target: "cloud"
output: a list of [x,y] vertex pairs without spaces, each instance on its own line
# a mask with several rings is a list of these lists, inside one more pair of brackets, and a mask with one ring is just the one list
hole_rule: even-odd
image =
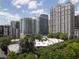
[[12,0],[12,2],[11,3],[18,8],[21,8],[22,5],[25,5],[29,3],[31,1],[29,0]]
[[12,3],[15,7],[20,8],[23,6],[28,6],[26,7],[30,10],[38,9],[38,7],[42,6],[42,1],[40,2],[37,1],[39,0],[12,0]]
[[79,15],[79,8],[78,6],[76,12],[75,10],[75,15]]
[[20,5],[16,5],[17,8],[21,8],[21,6]]
[[42,6],[44,2],[45,1],[41,1],[37,4],[40,6]]
[[17,15],[13,15],[8,12],[1,11],[0,14],[0,16],[3,16],[7,19],[11,20],[15,20],[16,21],[20,19],[21,18]]
[[72,3],[75,4],[79,2],[79,0],[71,0]]
[[0,10],[2,8],[0,5]]
[[31,0],[12,0],[12,4],[15,5],[24,5],[29,4],[27,3]]
[[36,1],[38,0],[33,0],[35,1],[30,1],[28,4],[28,9],[34,10],[32,9],[37,9],[44,4],[43,3],[42,1],[38,2]]
[[28,9],[32,9],[30,10],[34,9],[37,9],[39,5],[38,5],[37,1],[30,1],[28,5]]
[[9,9],[5,8],[2,10],[6,11]]
[[79,0],[59,0],[58,3],[62,4],[60,3],[64,3],[68,1],[73,2],[71,3],[75,4],[79,2]]
[[41,14],[47,14],[44,9],[39,9],[29,12],[32,14],[36,14],[34,15],[39,16]]
[[9,22],[13,20],[14,21],[19,21],[20,19],[19,15],[15,14],[17,15],[12,15],[11,13],[3,11],[0,11],[0,23],[3,22],[5,22],[2,24],[6,24],[4,23],[9,24],[11,23]]
[[79,11],[75,11],[75,15],[79,15]]
[[65,0],[59,0],[58,3],[65,3],[67,1]]
[[22,10],[22,13],[28,13],[28,11],[26,10]]

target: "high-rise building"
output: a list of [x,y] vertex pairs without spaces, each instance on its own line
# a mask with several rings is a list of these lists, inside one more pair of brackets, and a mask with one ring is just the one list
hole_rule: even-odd
[[79,29],[79,15],[76,15],[75,18],[75,29]]
[[75,25],[74,34],[74,38],[79,38],[79,15],[75,15]]
[[67,36],[72,38],[74,33],[74,6],[71,2],[67,2],[67,3],[59,5],[58,4],[55,8],[51,9],[50,14],[50,23],[49,32],[57,33],[58,32],[62,32],[67,34],[69,35]]
[[0,37],[2,37],[4,33],[4,28],[1,24],[0,26]]
[[39,25],[36,27],[39,27],[38,30],[39,35],[40,34],[47,35],[48,33],[48,15],[44,14],[41,14],[38,18],[37,22],[38,20],[37,24]]
[[74,29],[74,38],[79,38],[79,29]]
[[4,28],[4,36],[10,36],[10,25],[5,25]]
[[18,21],[11,21],[11,22],[10,32],[11,38],[16,39],[16,38],[20,38],[20,22]]
[[26,35],[36,34],[36,20],[31,18],[23,18],[25,19],[21,19],[20,24],[20,37],[22,38]]
[[0,37],[7,36],[11,35],[10,34],[10,26],[8,25],[0,25]]

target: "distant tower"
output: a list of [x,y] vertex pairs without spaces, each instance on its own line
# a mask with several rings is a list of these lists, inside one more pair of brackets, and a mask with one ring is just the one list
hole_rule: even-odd
[[0,25],[0,37],[7,36],[11,35],[10,34],[10,25]]
[[48,15],[44,14],[41,14],[38,18],[38,23],[39,21],[38,25],[39,24],[38,28],[39,26],[39,32],[37,33],[45,35],[49,34],[48,33]]
[[18,21],[11,21],[11,22],[10,32],[11,38],[16,39],[16,38],[20,38],[20,22]]
[[36,34],[36,20],[31,18],[23,18],[25,19],[21,19],[20,22],[20,38],[22,38],[26,35]]

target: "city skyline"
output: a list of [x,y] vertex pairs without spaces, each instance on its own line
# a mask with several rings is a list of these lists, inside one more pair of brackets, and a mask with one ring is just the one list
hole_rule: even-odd
[[[39,14],[41,14],[45,13],[49,15],[50,11],[50,9],[53,5],[53,7],[57,5],[58,3],[62,4],[60,3],[64,3],[68,0],[0,0],[0,22],[1,26],[3,24],[9,24],[11,20],[16,20],[14,21],[19,20],[22,18],[31,17],[35,16],[39,16]],[[75,9],[76,13],[74,14],[78,14],[79,12],[79,3],[78,5],[79,1],[79,0],[71,0],[73,4],[74,4],[76,8]]]

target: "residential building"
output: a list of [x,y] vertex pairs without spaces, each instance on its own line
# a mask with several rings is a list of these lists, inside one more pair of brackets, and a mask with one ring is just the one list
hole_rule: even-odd
[[79,29],[79,15],[76,15],[75,18],[75,29]]
[[10,32],[11,38],[16,39],[16,38],[20,38],[20,22],[18,21],[11,21],[11,22]]
[[4,36],[8,36],[6,35],[10,36],[10,25],[5,25],[4,28]]
[[79,15],[75,15],[75,25],[74,34],[74,38],[79,38]]
[[0,37],[3,37],[4,32],[4,28],[1,24],[0,26]]
[[59,5],[55,6],[57,7],[51,8],[50,15],[50,23],[49,32],[57,33],[58,32],[62,32],[68,34],[68,38],[72,38],[74,33],[74,26],[75,28],[74,23],[74,6],[71,2],[67,2],[67,3]]
[[42,14],[38,17],[37,22],[38,27],[37,25],[38,31],[39,34],[47,35],[48,33],[48,15],[44,14]]
[[0,25],[0,37],[7,36],[11,35],[10,34],[10,26],[8,25]]
[[79,29],[74,29],[74,38],[79,38]]
[[31,18],[23,18],[25,19],[21,19],[20,24],[20,37],[22,38],[26,35],[36,34],[36,20]]

